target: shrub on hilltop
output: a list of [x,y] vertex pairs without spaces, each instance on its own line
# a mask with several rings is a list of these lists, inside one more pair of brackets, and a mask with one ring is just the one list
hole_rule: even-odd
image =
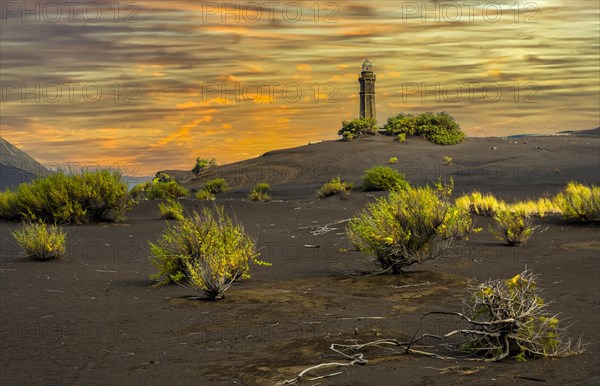
[[390,117],[384,127],[388,135],[392,135],[401,138],[401,143],[408,136],[417,135],[421,136],[433,143],[441,145],[451,145],[456,144],[464,140],[466,136],[452,116],[444,112],[438,114],[427,112],[417,116],[401,113],[394,117]]
[[342,128],[338,131],[338,135],[342,136],[343,140],[350,141],[354,139],[363,137],[367,135],[371,135],[376,134],[377,130],[376,126],[377,122],[374,118],[360,118],[350,121],[342,121]]
[[210,168],[211,168],[217,165],[216,161],[214,158],[210,159],[200,158],[202,157],[196,157],[196,162],[193,168],[192,167],[192,171],[195,175],[199,175],[201,174]]

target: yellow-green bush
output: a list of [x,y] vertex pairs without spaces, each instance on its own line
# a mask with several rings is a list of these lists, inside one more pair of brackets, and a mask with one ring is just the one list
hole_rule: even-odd
[[554,202],[555,206],[560,210],[564,218],[568,220],[587,222],[596,222],[600,221],[600,186],[589,186],[575,182],[569,182],[565,188],[555,197]]
[[11,233],[18,243],[25,251],[29,257],[41,260],[47,260],[55,258],[60,258],[64,256],[65,252],[66,233],[59,227],[55,225],[49,225],[39,222],[27,222],[22,224],[21,228]]
[[404,267],[440,256],[443,251],[449,247],[454,240],[466,238],[472,227],[472,221],[469,213],[449,203],[448,199],[452,189],[452,183],[445,185],[438,184],[435,189],[428,187],[409,187],[405,190],[391,192],[387,198],[380,198],[366,207],[359,216],[350,220],[346,229],[346,234],[355,247],[373,257],[387,272],[400,273]]
[[180,202],[173,200],[168,200],[163,203],[159,203],[158,206],[162,218],[164,219],[183,220],[183,206]]
[[328,197],[334,195],[338,195],[342,198],[348,198],[352,189],[353,185],[351,183],[344,181],[343,182],[339,176],[333,178],[328,182],[324,183],[316,192],[318,198],[323,198]]
[[515,212],[524,214],[531,217],[536,216],[543,217],[547,215],[560,214],[560,209],[557,208],[552,201],[546,198],[541,198],[536,201],[533,200],[521,201],[516,202],[510,205],[511,210]]
[[491,232],[495,235],[497,239],[504,241],[510,246],[518,245],[526,242],[531,236],[535,228],[533,226],[533,222],[530,215],[508,205],[508,207],[495,211],[493,218],[495,222],[495,227],[490,228]]
[[472,213],[485,216],[492,215],[498,210],[506,207],[506,204],[501,200],[499,200],[490,194],[483,194],[478,191],[476,191],[469,194],[461,196],[455,200],[455,205]]
[[36,179],[30,183],[21,184],[15,191],[5,191],[0,197],[0,214],[3,218],[14,219],[25,219],[33,221],[43,221],[57,223],[82,223],[92,221],[108,221],[122,219],[128,206],[127,185],[123,180],[119,172],[108,170],[84,171],[79,174],[69,174],[62,171],[58,171],[43,178]]
[[248,199],[251,201],[266,202],[270,201],[271,197],[270,190],[270,184],[262,182],[256,184],[248,195]]
[[7,219],[17,219],[21,216],[18,211],[18,203],[17,196],[15,192],[9,189],[0,192],[0,218]]
[[365,171],[363,178],[362,188],[366,191],[379,191],[386,190],[384,191],[402,190],[408,188],[409,184],[404,179],[404,175],[392,168],[387,166],[375,166]]
[[396,157],[393,157],[389,158],[388,162],[391,164],[395,164],[398,160],[398,158]]
[[203,190],[205,190],[211,193],[215,194],[219,193],[226,192],[230,189],[225,179],[221,178],[217,178],[217,179],[210,180],[206,182],[203,188]]
[[167,229],[156,243],[150,243],[153,265],[160,271],[151,277],[158,280],[161,285],[186,280],[193,286],[212,299],[222,297],[224,292],[228,289],[235,280],[249,277],[249,263],[266,264],[258,259],[254,241],[248,236],[241,225],[235,224],[229,217],[225,215],[222,206],[213,210],[209,208],[204,208],[201,213],[194,212],[190,218],[185,218],[175,226],[167,225]]

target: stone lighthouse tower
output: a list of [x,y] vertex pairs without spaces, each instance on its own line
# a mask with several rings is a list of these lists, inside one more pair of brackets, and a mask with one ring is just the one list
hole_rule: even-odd
[[360,88],[360,118],[376,118],[375,101],[375,86],[376,76],[372,70],[371,62],[367,60],[363,61],[361,74],[359,78]]

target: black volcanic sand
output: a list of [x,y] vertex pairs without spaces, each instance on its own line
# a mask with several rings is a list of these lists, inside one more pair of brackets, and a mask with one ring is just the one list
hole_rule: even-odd
[[[352,217],[377,194],[354,191],[348,201],[331,198],[316,201],[313,190],[335,174],[359,184],[364,168],[385,163],[392,156],[399,157],[394,167],[405,173],[412,184],[421,184],[452,175],[456,182],[456,194],[478,188],[508,200],[553,194],[570,180],[600,184],[600,138],[557,137],[532,137],[515,140],[494,138],[474,139],[453,147],[439,147],[414,138],[401,145],[385,137],[374,137],[350,143],[328,142],[269,153],[265,156],[216,169],[210,177],[223,176],[234,188],[216,199],[256,238],[264,260],[274,263],[271,267],[252,267],[252,279],[235,284],[218,303],[204,300],[192,289],[176,285],[154,289],[148,276],[155,271],[148,260],[148,241],[154,241],[166,226],[158,216],[157,202],[144,202],[129,213],[127,223],[68,226],[68,258],[42,263],[25,258],[10,234],[19,224],[1,221],[2,257],[0,265],[1,349],[0,384],[5,385],[76,385],[82,384],[169,385],[219,385],[272,384],[293,377],[305,368],[323,362],[344,361],[329,350],[330,343],[365,342],[385,338],[409,339],[416,332],[422,313],[435,310],[460,311],[466,285],[491,278],[506,279],[529,267],[537,275],[551,311],[573,325],[569,334],[575,338],[582,336],[590,344],[585,354],[554,360],[506,361],[499,363],[442,360],[390,353],[382,350],[365,350],[369,365],[329,369],[318,374],[342,371],[340,375],[302,384],[341,385],[562,384],[600,384],[599,338],[600,306],[600,227],[567,223],[551,216],[536,221],[540,226],[528,244],[515,248],[505,247],[485,231],[474,235],[463,245],[452,249],[447,258],[412,267],[403,275],[358,277],[352,275],[377,269],[365,256],[353,250],[343,233],[344,225],[330,225],[331,232],[315,236],[316,227]],[[255,203],[242,201],[252,184],[265,180],[273,185],[273,202]],[[453,318],[434,317],[422,326],[427,332],[442,333],[454,329]],[[203,183],[183,172],[170,172],[197,189]],[[187,211],[212,203],[185,200]],[[476,217],[477,224],[487,229],[489,218]],[[454,165],[444,165],[443,156],[453,157]]]

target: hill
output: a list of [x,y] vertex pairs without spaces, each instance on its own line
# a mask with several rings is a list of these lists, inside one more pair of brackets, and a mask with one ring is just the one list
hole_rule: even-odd
[[558,134],[566,134],[574,136],[587,137],[600,137],[600,127],[596,127],[598,128],[586,130],[564,131],[563,131]]
[[28,182],[40,175],[44,175],[48,173],[47,169],[41,164],[33,158],[4,139],[0,137],[0,189],[13,188],[24,182]]
[[[493,192],[498,191],[508,199],[555,192],[570,180],[599,184],[600,180],[599,138],[568,136],[540,136],[515,139],[507,138],[470,138],[461,144],[450,146],[439,146],[418,138],[410,138],[404,143],[398,143],[391,137],[377,135],[350,142],[328,141],[299,147],[268,152],[259,157],[214,168],[198,178],[188,171],[166,171],[187,187],[193,189],[200,189],[206,180],[219,177],[225,178],[234,191],[247,192],[257,182],[268,182],[279,195],[288,198],[299,193],[310,194],[324,182],[337,175],[360,186],[363,170],[376,165],[386,165],[391,157],[398,157],[397,163],[390,166],[405,174],[409,183],[418,185],[434,182],[440,177],[454,177],[458,192],[476,189]],[[445,155],[454,159],[450,165],[444,161]]]

